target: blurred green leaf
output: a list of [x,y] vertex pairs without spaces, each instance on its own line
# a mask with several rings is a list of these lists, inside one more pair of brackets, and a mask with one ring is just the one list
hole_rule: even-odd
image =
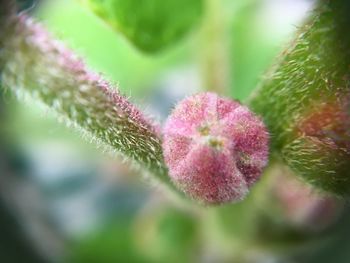
[[118,262],[143,263],[150,262],[143,257],[142,257],[135,247],[130,235],[130,219],[127,221],[120,220],[96,233],[86,237],[82,240],[73,245],[70,252],[65,261],[68,263],[83,263],[88,262],[93,263],[106,262]]
[[197,222],[195,217],[189,213],[173,207],[164,207],[162,208],[155,209],[150,212],[140,215],[134,229],[134,239],[137,244],[141,254],[147,258],[152,262],[157,263],[161,263],[165,262],[170,263],[176,263],[197,262],[199,245],[198,232],[199,230]]
[[97,17],[88,10],[82,6],[77,1],[63,0],[50,0],[42,3],[37,10],[36,15],[58,38],[62,39],[80,55],[87,63],[91,68],[104,74],[111,80],[117,83],[121,91],[135,99],[154,87],[154,84],[158,78],[172,67],[189,63],[194,43],[189,39],[172,49],[156,56],[147,56],[135,49],[121,34],[117,34]]
[[[261,1],[254,0],[244,1],[234,1],[231,8],[232,16],[232,21],[230,27],[230,35],[232,44],[230,58],[232,65],[231,69],[232,83],[231,95],[235,98],[241,100],[245,100],[249,95],[254,90],[266,68],[272,63],[273,59],[278,53],[280,49],[281,42],[285,39],[277,33],[274,28],[265,28],[260,18],[263,5]],[[274,34],[273,37],[269,34]]]
[[155,52],[167,47],[183,38],[195,25],[200,19],[203,9],[203,0],[167,0],[169,1],[158,0],[79,0],[110,25],[114,28],[121,32],[139,49],[146,52]]

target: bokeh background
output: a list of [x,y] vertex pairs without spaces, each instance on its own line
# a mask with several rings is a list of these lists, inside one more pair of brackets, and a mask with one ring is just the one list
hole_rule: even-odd
[[[212,216],[201,217],[190,207],[183,207],[147,180],[139,176],[139,171],[131,167],[117,156],[112,156],[83,139],[77,132],[68,128],[34,101],[17,102],[12,94],[5,93],[1,95],[0,182],[0,262],[69,262],[73,263],[108,262],[233,262],[216,249],[216,234]],[[63,40],[87,61],[89,66],[117,84],[123,92],[144,110],[162,122],[176,102],[188,94],[201,90],[203,83],[200,61],[202,45],[200,30],[193,32],[179,43],[156,55],[146,55],[134,48],[122,35],[115,32],[98,18],[72,0],[42,0],[38,1],[19,1],[23,9],[41,21],[59,38]],[[243,102],[256,86],[277,55],[282,51],[315,3],[310,0],[223,0],[225,7],[221,16],[226,20],[227,78],[230,88],[226,94]],[[251,262],[350,262],[350,252],[346,249],[350,244],[347,237],[350,232],[345,226],[349,217],[344,216],[335,227],[342,229],[330,243],[321,250],[307,245],[306,252],[293,255],[280,253],[278,257],[271,253],[252,254]],[[231,243],[227,240],[221,240],[230,250]]]

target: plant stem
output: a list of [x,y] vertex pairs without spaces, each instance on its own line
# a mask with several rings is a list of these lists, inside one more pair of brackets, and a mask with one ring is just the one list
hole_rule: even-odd
[[278,62],[251,98],[249,103],[252,110],[261,115],[271,134],[271,148],[293,171],[318,188],[342,196],[350,196],[350,111],[350,72],[349,68],[350,60],[349,14],[350,8],[349,0],[330,1],[325,0],[320,2],[307,24],[302,26],[297,37],[290,47],[281,56]]
[[83,61],[61,43],[53,39],[41,25],[24,15],[17,16],[13,14],[6,22],[7,28],[1,28],[0,32],[8,32],[0,35],[1,50],[0,55],[0,65],[3,70],[1,74],[3,87],[13,90],[17,94],[28,96],[43,103],[64,119],[69,125],[73,124],[84,135],[101,145],[106,146],[113,151],[117,151],[148,170],[155,179],[175,190],[167,174],[167,169],[163,161],[160,132],[160,127],[144,116],[142,112],[138,109],[119,93],[117,86],[110,84],[99,75],[87,69]]
[[229,73],[230,66],[228,52],[228,40],[226,24],[227,24],[227,19],[224,11],[222,0],[205,0],[206,12],[204,16],[200,41],[200,68],[202,76],[202,85],[205,90],[215,92],[222,95],[229,95],[230,82]]

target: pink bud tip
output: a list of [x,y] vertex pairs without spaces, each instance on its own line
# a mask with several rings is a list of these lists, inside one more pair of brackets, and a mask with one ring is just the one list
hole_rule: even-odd
[[202,93],[187,98],[180,102],[175,108],[165,124],[163,148],[165,161],[168,167],[170,177],[179,188],[192,198],[204,204],[219,204],[241,200],[245,197],[249,189],[260,176],[268,160],[268,134],[263,122],[246,107],[241,105],[238,102],[218,97],[215,93]]

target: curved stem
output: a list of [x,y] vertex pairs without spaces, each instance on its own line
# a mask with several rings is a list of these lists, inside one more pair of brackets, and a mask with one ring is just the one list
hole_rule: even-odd
[[147,118],[143,113],[132,104],[118,91],[118,87],[105,80],[99,75],[87,69],[83,61],[61,43],[53,39],[40,24],[36,23],[30,18],[24,15],[13,16],[7,21],[11,20],[0,39],[1,43],[0,64],[3,69],[1,76],[3,86],[12,90],[18,94],[28,96],[42,102],[70,124],[76,127],[86,136],[114,151],[117,151],[144,167],[159,181],[176,190],[167,174],[167,169],[163,161],[160,131],[160,127]]

